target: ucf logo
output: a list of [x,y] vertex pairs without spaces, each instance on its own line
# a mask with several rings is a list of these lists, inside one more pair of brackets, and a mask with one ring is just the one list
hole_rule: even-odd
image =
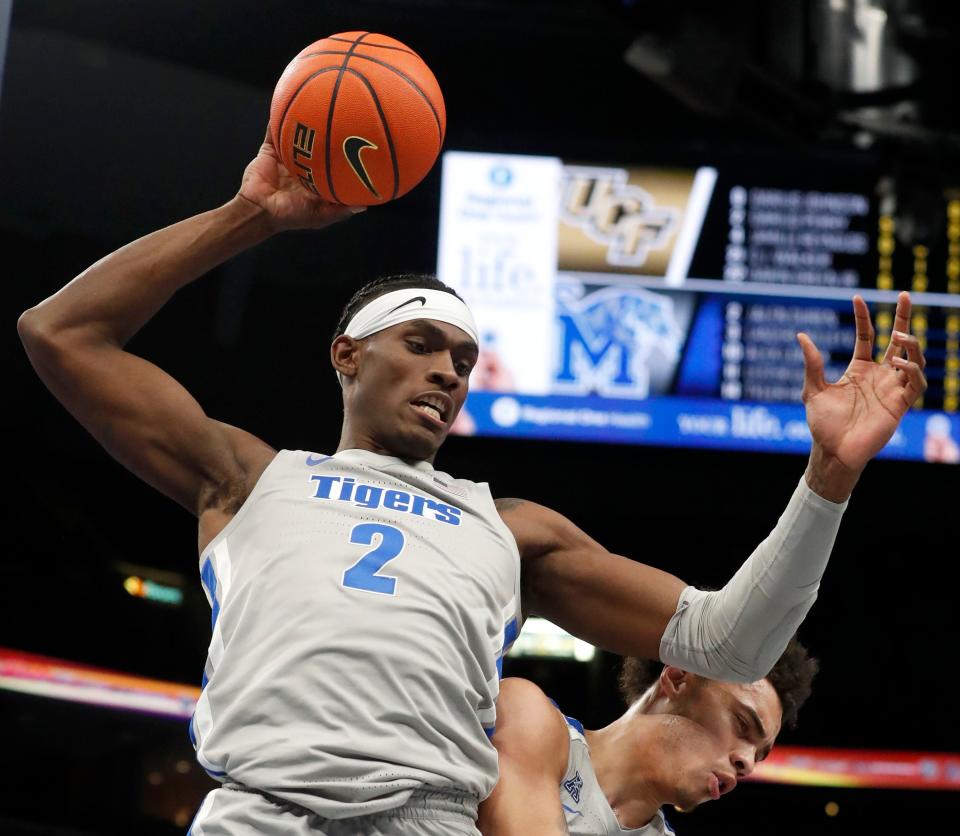
[[561,219],[567,224],[581,229],[591,239],[606,246],[608,263],[620,266],[637,267],[644,265],[650,250],[663,247],[676,227],[679,211],[670,207],[658,207],[649,193],[640,187],[628,183],[628,172],[622,169],[566,166],[564,170],[561,211]]

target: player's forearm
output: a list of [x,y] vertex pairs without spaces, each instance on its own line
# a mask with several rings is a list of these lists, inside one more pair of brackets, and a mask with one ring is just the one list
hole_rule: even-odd
[[750,682],[764,677],[775,663],[816,599],[820,581],[830,556],[845,506],[830,502],[812,492],[804,481],[798,487],[773,531],[757,548],[729,582],[719,592],[705,592],[688,587],[682,594],[677,610],[663,634],[660,651],[662,661],[716,679]]
[[19,330],[26,343],[32,338],[57,338],[74,335],[108,341],[122,346],[162,307],[175,292],[233,256],[264,240],[272,231],[263,211],[245,199],[237,197],[221,207],[190,218],[134,241],[97,262],[55,294],[25,313],[20,319]]

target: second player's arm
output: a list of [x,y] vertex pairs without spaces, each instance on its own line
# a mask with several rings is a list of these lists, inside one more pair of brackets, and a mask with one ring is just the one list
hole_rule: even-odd
[[569,749],[569,738],[561,716],[537,686],[525,680],[509,678],[502,681],[497,706],[497,725],[492,740],[498,751],[499,765],[499,780],[492,793],[480,806],[478,828],[484,836],[564,836],[568,831],[561,803],[560,786],[566,767]]

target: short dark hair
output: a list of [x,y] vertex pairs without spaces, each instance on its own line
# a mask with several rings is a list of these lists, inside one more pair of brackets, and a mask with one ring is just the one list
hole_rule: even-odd
[[[774,666],[765,678],[770,682],[780,699],[782,707],[782,725],[795,729],[799,711],[812,691],[812,682],[819,668],[819,661],[810,655],[806,647],[793,637]],[[662,664],[635,657],[625,657],[619,676],[620,693],[629,706],[639,699],[656,680],[662,668]]]
[[424,288],[446,292],[460,298],[456,291],[448,286],[432,275],[428,274],[405,273],[377,278],[364,285],[353,295],[344,308],[333,335],[334,340],[341,335],[357,311],[370,301],[391,291],[409,288]]

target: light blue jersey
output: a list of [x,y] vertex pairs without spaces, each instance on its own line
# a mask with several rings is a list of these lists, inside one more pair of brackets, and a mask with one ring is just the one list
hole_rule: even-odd
[[513,536],[499,517],[487,485],[454,479],[421,462],[415,464],[365,451],[347,450],[330,457],[301,451],[281,451],[270,464],[238,513],[202,553],[199,570],[213,610],[213,630],[203,688],[190,729],[199,762],[212,775],[228,784],[249,788],[331,819],[380,813],[404,805],[415,790],[449,790],[486,798],[497,780],[497,753],[491,743],[502,658],[519,629],[519,555]]
[[590,760],[589,749],[582,725],[573,718],[565,717],[569,734],[570,744],[567,767],[561,783],[561,800],[568,829],[571,836],[675,836],[659,809],[651,821],[639,828],[628,829],[621,827],[600,786]]

